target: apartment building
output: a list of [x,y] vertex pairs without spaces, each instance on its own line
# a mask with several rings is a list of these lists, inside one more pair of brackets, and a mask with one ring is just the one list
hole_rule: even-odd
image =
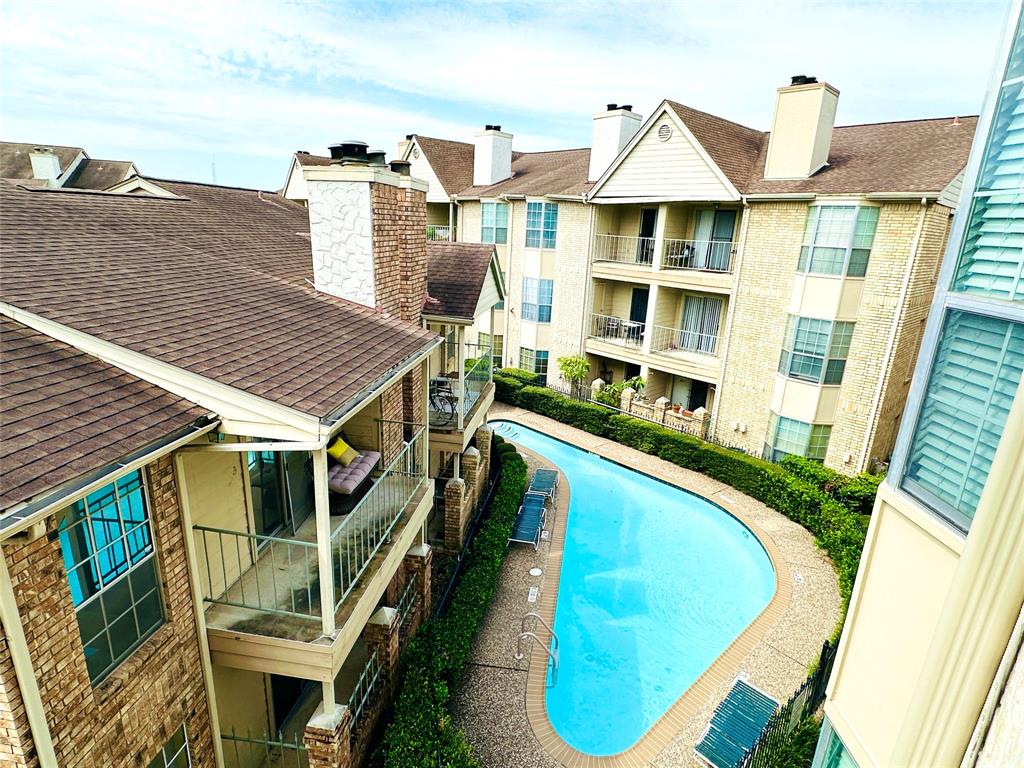
[[[272,753],[279,765],[346,766],[358,764],[395,679],[398,654],[430,606],[432,554],[426,525],[434,502],[429,401],[430,359],[443,340],[424,326],[427,274],[425,183],[409,176],[407,164],[369,165],[365,145],[354,142],[332,147],[332,163],[304,168],[308,208],[273,193],[136,177],[122,192],[74,192],[32,183],[0,182],[2,219],[0,311],[3,444],[0,450],[0,713],[4,764],[35,766],[258,766]],[[479,410],[461,407],[468,388],[480,397],[490,381],[456,377],[448,385],[465,420],[438,433],[465,450],[463,485],[477,485],[490,456],[486,430],[465,433]],[[433,301],[452,306],[464,294],[431,280]]]
[[114,161],[91,158],[82,147],[49,146],[10,142],[0,142],[0,179],[16,180],[23,184],[33,184],[56,188],[105,190],[140,173],[131,161]]
[[914,766],[1001,768],[1020,765],[1024,759],[1024,500],[1024,392],[1020,386],[1024,361],[1024,263],[1020,222],[1024,214],[1024,177],[1017,149],[1024,137],[1018,116],[1024,101],[1024,34],[1019,1],[1011,12],[965,176],[963,203],[954,220],[890,469],[876,500],[848,616],[827,692],[825,719],[814,768]]

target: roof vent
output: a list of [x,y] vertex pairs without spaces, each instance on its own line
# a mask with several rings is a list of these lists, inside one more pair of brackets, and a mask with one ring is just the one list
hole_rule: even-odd
[[606,106],[606,111],[612,111],[617,109],[618,105],[615,103],[608,103]]
[[803,75],[796,75],[791,77],[791,86],[800,85],[813,84],[818,82],[816,77]]
[[484,128],[485,131],[494,130],[494,126],[490,124],[486,124]]
[[374,166],[386,166],[386,152],[383,150],[372,150],[367,153],[367,160],[369,165]]
[[501,126],[499,125],[495,125],[491,127],[493,128],[493,130],[497,131],[501,131]]
[[392,160],[389,165],[391,171],[402,176],[411,176],[411,163],[403,160]]
[[329,146],[332,164],[367,164],[368,160],[367,143],[356,140],[347,140],[340,143]]
[[621,105],[620,109],[627,111],[632,111],[632,105],[624,104],[625,105]]

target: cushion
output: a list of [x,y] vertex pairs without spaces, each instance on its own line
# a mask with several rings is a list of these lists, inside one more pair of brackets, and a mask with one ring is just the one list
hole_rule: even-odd
[[358,454],[356,458],[348,465],[337,464],[328,470],[328,486],[330,491],[345,495],[351,495],[369,475],[380,459],[380,453],[373,451],[365,451]]
[[342,465],[347,466],[360,455],[358,452],[346,443],[344,439],[338,437],[330,447],[328,447],[327,452],[330,456],[341,463]]

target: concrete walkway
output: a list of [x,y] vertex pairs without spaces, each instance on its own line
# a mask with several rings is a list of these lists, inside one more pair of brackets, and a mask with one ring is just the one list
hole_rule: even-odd
[[[666,732],[643,749],[626,751],[618,762],[588,758],[559,749],[539,724],[535,692],[530,698],[533,722],[528,714],[527,695],[530,656],[517,663],[513,657],[522,614],[552,604],[557,594],[557,569],[547,572],[553,537],[543,540],[539,553],[528,547],[514,547],[506,560],[499,591],[473,649],[472,660],[454,706],[456,723],[466,731],[476,757],[488,768],[523,768],[614,764],[655,766],[659,768],[699,766],[692,751],[715,706],[723,699],[737,673],[783,703],[801,683],[839,619],[840,599],[835,572],[826,556],[816,546],[812,535],[780,514],[724,484],[643,453],[524,410],[495,403],[488,418],[513,420],[711,499],[743,518],[765,543],[787,583],[778,586],[788,597],[776,612],[758,618],[764,626],[746,642],[737,641],[708,670],[720,673],[703,676],[676,704],[673,718],[665,718],[650,730]],[[564,525],[571,488],[561,493],[551,529],[556,539]],[[539,457],[526,455],[531,470],[545,464]],[[534,566],[545,570],[539,578],[528,575]],[[540,732],[545,746],[535,736]],[[556,555],[561,543],[555,540]]]

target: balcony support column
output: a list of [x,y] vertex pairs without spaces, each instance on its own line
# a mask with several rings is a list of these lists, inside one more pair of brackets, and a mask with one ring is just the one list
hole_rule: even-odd
[[406,555],[404,561],[404,567],[408,578],[418,578],[417,588],[419,592],[417,609],[418,615],[412,631],[426,620],[432,608],[432,591],[431,582],[433,550],[425,542],[413,546]]
[[396,609],[389,607],[381,607],[368,621],[363,630],[363,638],[366,644],[368,654],[372,656],[375,651],[384,671],[386,685],[384,697],[388,698],[396,679],[396,673],[399,655],[399,625],[400,615]]
[[[327,479],[328,465],[326,447],[312,452],[317,550],[318,554],[318,571],[322,629],[323,636],[332,637],[335,631],[335,614],[331,541],[331,528],[329,494]],[[334,701],[332,692],[330,701]]]
[[659,271],[662,267],[664,250],[666,223],[669,209],[667,203],[661,203],[658,208],[658,212],[655,229],[654,248],[654,256],[652,260],[652,270]]
[[[644,330],[641,347],[641,351],[644,355],[651,353],[651,346],[654,332],[656,313],[656,309],[659,299],[659,286],[656,282],[649,285],[649,292],[647,309],[646,313]],[[659,224],[661,220],[659,217]]]
[[457,343],[457,372],[459,384],[459,394],[457,418],[457,425],[460,433],[464,427],[464,414],[466,398],[465,363],[465,327],[460,325],[455,327]]
[[320,707],[304,729],[303,740],[307,748],[309,768],[349,768],[351,761],[351,714],[347,706],[335,704],[332,697],[329,705]]

